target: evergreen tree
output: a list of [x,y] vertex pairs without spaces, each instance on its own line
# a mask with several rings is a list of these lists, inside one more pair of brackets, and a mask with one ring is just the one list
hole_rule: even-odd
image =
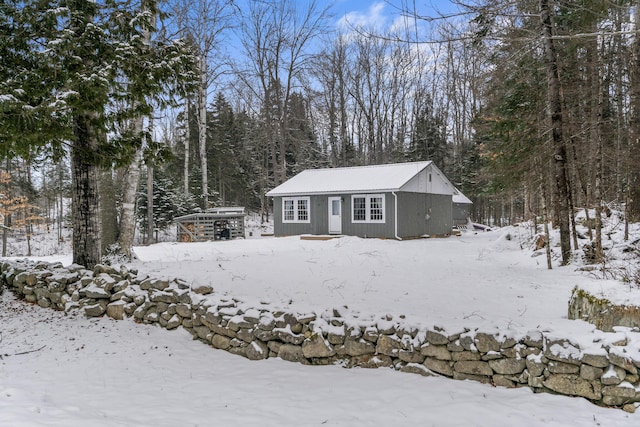
[[98,171],[101,166],[131,162],[142,142],[142,135],[117,124],[150,113],[154,102],[161,102],[171,85],[185,77],[191,80],[192,58],[181,43],[155,38],[150,45],[144,42],[143,32],[150,30],[155,2],[150,0],[141,9],[131,0],[106,0],[98,2],[83,0],[28,0],[6,3],[0,10],[0,34],[18,31],[14,47],[1,47],[13,60],[0,78],[15,73],[20,79],[10,79],[0,87],[1,112],[0,121],[0,136],[5,140],[3,155],[15,155],[37,146],[45,147],[54,153],[62,153],[63,141],[69,141],[72,163],[73,240],[74,262],[91,267],[101,259],[101,225],[99,221]]

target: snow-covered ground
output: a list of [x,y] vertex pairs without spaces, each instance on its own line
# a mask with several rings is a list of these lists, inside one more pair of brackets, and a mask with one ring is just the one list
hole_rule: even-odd
[[[87,319],[46,310],[16,301],[5,291],[0,316],[0,426],[108,426],[319,425],[372,426],[393,424],[436,426],[631,426],[640,423],[640,415],[598,407],[582,399],[532,393],[528,388],[511,390],[474,383],[400,373],[389,369],[370,370],[304,366],[276,359],[254,362],[206,346],[181,329],[171,332],[155,327],[105,319]],[[441,239],[397,241],[345,237],[326,241],[266,237],[204,243],[162,243],[148,247],[136,247],[135,269],[156,276],[179,277],[189,282],[213,284],[215,291],[252,304],[268,303],[302,312],[337,308],[360,318],[379,314],[404,315],[407,322],[459,331],[462,327],[524,331],[536,328],[580,338],[594,333],[592,325],[566,319],[568,297],[575,284],[587,284],[595,289],[615,288],[619,299],[638,302],[638,287],[598,279],[576,269],[577,265],[547,270],[544,256],[532,256],[529,231],[521,226],[495,231]],[[48,257],[69,264],[70,255]]]

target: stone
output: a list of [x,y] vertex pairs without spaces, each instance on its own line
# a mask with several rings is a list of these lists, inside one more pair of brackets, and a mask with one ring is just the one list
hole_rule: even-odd
[[427,357],[423,363],[426,368],[434,372],[447,376],[452,377],[453,375],[453,369],[449,361],[434,359],[436,358]]
[[47,289],[51,292],[61,292],[65,290],[66,288],[66,283],[64,283],[55,281],[53,282],[49,282]]
[[421,354],[428,357],[432,357],[441,360],[452,360],[451,352],[447,349],[445,345],[424,345],[421,349]]
[[110,293],[117,282],[113,277],[105,273],[101,273],[94,278],[94,283],[99,287]]
[[399,352],[402,348],[402,344],[400,339],[394,335],[381,335],[378,339],[376,347],[376,353],[393,357],[397,357]]
[[504,356],[499,352],[491,351],[481,356],[480,360],[487,361],[500,359],[504,359]]
[[398,358],[402,361],[408,363],[414,363],[419,364],[423,362],[426,357],[417,351],[407,350],[401,349],[398,354]]
[[154,323],[158,322],[160,318],[159,313],[155,310],[157,309],[151,309],[143,316],[143,320],[147,323]]
[[544,353],[544,356],[551,360],[553,360],[576,365],[581,365],[582,353],[578,347],[577,347],[568,340],[549,340],[546,345]]
[[203,326],[198,326],[193,328],[194,331],[197,337],[210,343],[215,335],[207,327]]
[[87,298],[100,299],[110,299],[111,293],[95,284],[96,283],[91,283],[91,284],[82,290],[82,291]]
[[210,285],[206,284],[193,284],[191,287],[191,291],[197,294],[203,295],[207,295],[212,293],[214,288]]
[[478,382],[482,383],[487,384],[492,382],[492,377],[480,375],[470,374],[454,371],[453,378],[453,379],[458,380],[466,380]]
[[253,335],[258,339],[265,342],[275,340],[278,338],[274,334],[271,330],[263,330],[258,328],[253,331]]
[[621,406],[625,404],[633,402],[635,400],[636,394],[635,387],[628,383],[623,383],[626,385],[614,386],[606,386],[602,388],[602,400],[606,405],[615,406]]
[[526,358],[526,366],[529,372],[532,377],[536,377],[540,376],[544,372],[545,366],[542,362],[538,356],[531,355]]
[[477,349],[475,348],[474,341],[473,337],[469,335],[464,335],[459,338],[459,343],[462,347],[464,350],[471,351],[476,351]]
[[459,340],[454,340],[456,341],[452,341],[447,344],[447,349],[452,352],[460,352],[464,351],[464,347],[461,344]]
[[528,386],[535,389],[536,388],[540,388],[544,387],[544,377],[542,376],[529,376],[527,382]]
[[602,354],[596,354],[584,353],[582,356],[582,363],[596,367],[601,368],[605,368],[609,366],[609,360],[607,356]]
[[189,305],[187,304],[182,303],[178,303],[176,306],[176,313],[182,317],[185,318],[191,318],[192,314],[192,311]]
[[245,357],[251,360],[262,360],[267,358],[269,354],[269,350],[268,349],[267,344],[260,341],[252,341],[245,349]]
[[348,368],[357,367],[368,369],[375,368],[393,367],[393,361],[391,357],[384,355],[363,355],[361,356],[352,357],[348,364]]
[[[294,344],[295,345],[299,345],[303,343],[305,339],[304,335],[296,334],[292,332],[289,328],[275,328],[272,332],[273,336],[278,339],[286,343]],[[319,335],[314,335],[315,338]],[[321,336],[318,337],[322,338]]]
[[580,377],[590,381],[599,380],[603,373],[604,373],[604,369],[593,366],[586,364],[582,364],[580,367]]
[[421,364],[412,363],[408,363],[400,366],[398,370],[402,372],[409,373],[418,374],[426,377],[430,376],[434,376],[434,373]]
[[108,304],[106,308],[106,312],[107,316],[113,319],[118,320],[123,320],[125,316],[125,307],[126,303],[122,301],[116,301]]
[[335,355],[335,351],[332,347],[330,343],[321,336],[317,335],[314,339],[307,339],[302,343],[302,347],[303,355],[307,358],[326,358]]
[[575,396],[580,396],[592,400],[600,400],[602,397],[602,386],[597,382],[588,381],[576,375],[566,374],[553,374],[543,381],[543,385],[551,390],[561,394]]
[[364,340],[346,339],[344,346],[345,353],[350,356],[360,356],[370,354],[374,354],[376,348],[374,344]]
[[119,273],[120,272],[111,266],[106,264],[96,264],[94,267],[93,272],[95,276],[102,275],[100,274],[111,275],[118,275]]
[[283,344],[278,347],[277,353],[277,357],[290,362],[306,363],[307,362],[300,345],[287,344]]
[[541,331],[537,330],[532,330],[527,332],[524,338],[524,344],[530,347],[541,349],[543,348],[543,336]]
[[494,336],[486,333],[477,333],[473,341],[478,351],[482,353],[495,352],[499,352],[501,348],[500,344]]
[[498,359],[496,360],[490,360],[488,363],[491,368],[496,374],[509,375],[516,375],[522,373],[526,367],[526,363],[525,359]]
[[112,291],[118,293],[116,292],[121,292],[128,288],[130,284],[131,283],[127,280],[121,280],[114,285]]
[[242,315],[236,315],[229,320],[227,326],[228,327],[234,331],[237,331],[242,328],[250,328],[254,325],[252,323],[247,321]]
[[377,343],[380,334],[379,333],[376,327],[367,327],[363,333],[362,337],[366,340],[373,343]]
[[99,317],[103,315],[106,311],[106,307],[102,304],[98,303],[90,305],[88,305],[84,306],[84,312],[86,317]]
[[516,387],[516,383],[514,381],[507,377],[503,375],[493,375],[492,380],[493,385],[508,388],[514,388]]
[[145,295],[135,295],[133,299],[133,301],[137,306],[141,306],[143,304],[147,301],[147,299]]
[[559,374],[576,374],[580,372],[580,366],[572,364],[551,360],[550,360],[547,366],[549,372]]
[[483,361],[459,361],[455,363],[453,368],[455,372],[466,374],[478,375],[485,376],[492,376],[494,373],[488,363]]
[[626,371],[619,367],[614,365],[610,365],[608,370],[605,371],[601,377],[602,384],[608,386],[617,385],[621,383],[625,380],[626,375]]
[[477,361],[481,359],[481,357],[480,353],[476,352],[468,351],[462,351],[460,352],[451,352],[451,356],[452,360],[457,361]]
[[176,314],[174,314],[168,321],[165,327],[167,330],[171,330],[175,329],[182,324],[182,321],[181,317]]
[[249,343],[253,342],[255,337],[252,329],[242,328],[236,332],[236,337],[241,340],[245,342]]
[[634,365],[633,360],[629,357],[620,354],[612,349],[609,353],[609,359],[612,364],[619,367],[623,369],[629,373],[634,374],[634,375],[638,373],[638,369]]
[[501,351],[502,350],[510,349],[514,347],[519,343],[514,339],[515,338],[503,336],[503,340],[500,344]]
[[151,289],[149,292],[149,297],[150,301],[160,303],[158,302],[168,303],[166,304],[176,303],[176,301],[172,293],[160,291]]
[[447,336],[438,332],[427,330],[426,333],[425,337],[427,341],[431,344],[436,345],[446,345],[450,342]]
[[51,301],[47,298],[45,297],[41,297],[37,299],[37,305],[43,308],[47,308],[51,307]]

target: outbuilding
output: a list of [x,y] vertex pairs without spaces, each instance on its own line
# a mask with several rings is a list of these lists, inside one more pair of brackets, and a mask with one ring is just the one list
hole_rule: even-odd
[[431,161],[389,164],[383,165],[305,170],[267,193],[268,197],[273,197],[274,215],[274,235],[279,236],[302,235],[348,235],[366,237],[403,239],[437,235],[444,236],[451,234],[453,223],[453,208],[452,197],[458,190]]

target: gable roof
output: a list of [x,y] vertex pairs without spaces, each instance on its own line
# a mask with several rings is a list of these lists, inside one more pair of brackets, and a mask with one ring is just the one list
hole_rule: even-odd
[[472,204],[474,203],[459,190],[456,188],[454,188],[454,192],[452,198],[452,202],[456,204]]
[[[399,191],[415,177],[429,167],[439,171],[431,161],[401,163],[353,167],[314,169],[305,170],[265,194],[270,197],[279,196],[294,196],[320,194],[345,194],[362,192],[362,193]],[[439,173],[451,189],[450,195],[454,193],[454,186],[445,178],[443,174]]]

